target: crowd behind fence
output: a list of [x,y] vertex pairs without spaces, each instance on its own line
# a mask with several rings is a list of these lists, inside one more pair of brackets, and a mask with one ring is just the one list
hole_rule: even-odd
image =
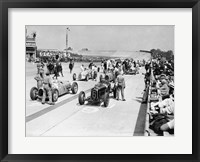
[[145,128],[144,132],[145,136],[170,136],[174,134],[174,67],[171,61],[159,62],[159,60],[151,60],[151,63],[150,61],[147,69],[146,67],[145,82],[146,86],[145,90],[146,96],[145,98],[147,105],[146,117]]

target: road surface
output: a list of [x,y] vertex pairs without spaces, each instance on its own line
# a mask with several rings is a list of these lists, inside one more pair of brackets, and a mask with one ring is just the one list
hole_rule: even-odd
[[[119,100],[119,102],[113,98],[110,99],[109,106],[106,108],[101,105],[90,105],[86,103],[85,105],[79,105],[78,100],[78,93],[82,90],[86,92],[86,96],[88,96],[91,88],[95,85],[98,81],[89,80],[88,82],[84,81],[77,81],[79,89],[77,94],[68,94],[63,96],[59,98],[55,105],[51,106],[47,104],[43,105],[38,101],[31,101],[29,94],[31,88],[36,85],[36,81],[33,79],[36,72],[36,65],[31,63],[26,63],[26,115],[25,119],[26,123],[26,136],[30,137],[35,136],[143,136],[144,126],[145,122],[146,108],[146,104],[141,103],[143,94],[144,86],[144,75],[142,75],[145,69],[141,68],[140,73],[136,75],[125,75],[126,86],[125,91],[125,97],[126,101]],[[72,76],[69,72],[68,64],[63,64],[64,73],[64,77],[59,77],[60,80],[68,80],[72,83]],[[74,72],[78,74],[80,70],[80,63],[75,63]],[[85,66],[88,64],[84,64]]]

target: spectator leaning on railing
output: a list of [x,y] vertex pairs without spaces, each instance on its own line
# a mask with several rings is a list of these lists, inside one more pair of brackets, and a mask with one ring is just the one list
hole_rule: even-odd
[[[150,114],[151,112],[152,116],[156,116],[155,115],[159,116],[159,114],[163,115],[165,115],[161,117],[164,119],[166,119],[165,122],[159,124],[159,123],[158,121],[157,125],[159,125],[159,129],[160,131],[164,131],[173,130],[174,128],[174,105],[175,107],[174,102],[174,95],[170,95],[170,98],[168,98],[162,101],[156,103],[152,105],[150,109]],[[156,123],[154,123],[154,126],[151,128],[155,129],[156,128]]]
[[[153,65],[153,67],[150,76],[151,85],[150,100],[151,107],[150,108],[150,124],[149,122],[150,127],[154,132],[158,134],[162,134],[164,130],[165,131],[174,131],[174,75],[173,68],[166,60],[165,62],[158,60],[153,60],[151,65]],[[152,98],[153,96],[158,97],[156,98]],[[147,73],[148,71],[150,69],[147,69]],[[153,81],[152,77],[153,78],[155,79]],[[160,102],[155,102],[158,101]]]
[[161,84],[158,89],[158,94],[162,96],[160,97],[164,97],[169,95],[169,88],[167,84],[167,80],[166,79],[162,79],[161,82]]

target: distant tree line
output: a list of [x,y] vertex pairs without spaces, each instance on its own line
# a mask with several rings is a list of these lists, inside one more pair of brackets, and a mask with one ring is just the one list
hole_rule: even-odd
[[174,54],[172,50],[167,51],[163,51],[159,49],[151,49],[150,51],[152,55],[153,59],[163,59],[161,60],[165,59],[169,61],[170,60],[174,60]]

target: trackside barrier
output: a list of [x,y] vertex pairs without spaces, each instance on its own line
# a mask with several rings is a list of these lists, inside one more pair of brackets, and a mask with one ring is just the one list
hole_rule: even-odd
[[150,136],[149,128],[150,114],[150,97],[152,86],[150,81],[150,84],[148,89],[148,93],[147,108],[146,114],[145,129],[145,136]]
[[150,82],[147,89],[148,89],[148,96],[147,105],[146,118],[145,125],[144,136],[150,136],[149,126],[150,116],[150,98],[152,87],[152,82],[153,84],[152,78],[155,76],[153,76],[152,61],[151,64],[151,71]]
[[[148,90],[148,94],[147,107],[146,116],[145,127],[144,132],[144,136],[151,136],[149,129],[150,121],[149,123],[150,119],[150,115],[151,99],[151,94],[153,82],[154,79],[152,78],[154,78],[152,66],[152,61],[151,64],[151,71],[150,82],[147,89]],[[167,131],[163,131],[163,136],[172,136],[174,135],[170,135]]]

